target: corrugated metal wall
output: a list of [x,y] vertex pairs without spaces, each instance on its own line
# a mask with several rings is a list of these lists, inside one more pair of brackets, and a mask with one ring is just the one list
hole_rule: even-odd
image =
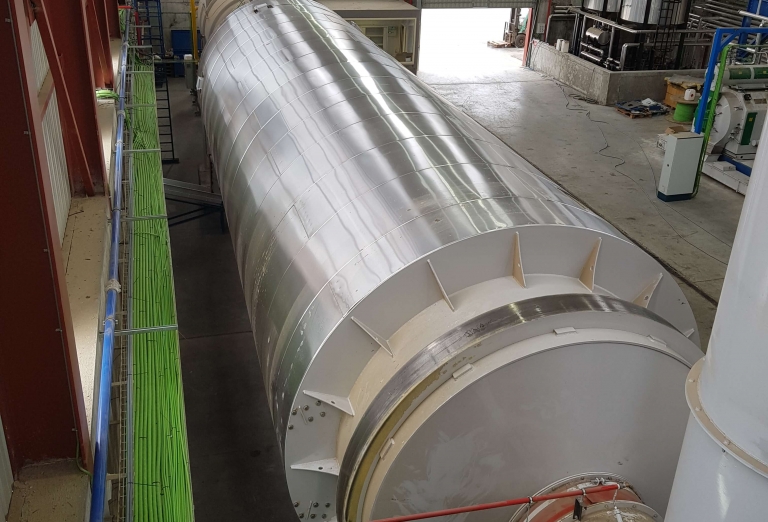
[[37,21],[34,21],[30,27],[31,42],[34,60],[35,71],[37,83],[37,90],[39,91],[49,71],[49,64],[45,52]]
[[[46,152],[52,188],[59,238],[63,241],[71,200],[71,192],[68,173],[56,93],[54,89],[44,114],[42,122]],[[30,27],[31,40],[38,91],[42,88],[50,69],[37,22],[35,20]]]
[[51,180],[56,215],[60,239],[63,241],[71,200],[71,195],[59,113],[57,101],[57,95],[54,89],[42,122],[46,152]]
[[13,476],[8,453],[4,431],[1,418],[0,421],[0,519],[5,520],[10,505],[13,483]]

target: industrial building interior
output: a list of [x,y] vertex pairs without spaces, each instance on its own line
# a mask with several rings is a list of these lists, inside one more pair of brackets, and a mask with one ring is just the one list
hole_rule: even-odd
[[440,522],[749,522],[763,520],[768,509],[768,258],[768,148],[759,149],[768,120],[768,6],[757,0],[4,0],[2,10],[3,109],[0,268],[0,510],[8,522],[212,522],[217,521]]

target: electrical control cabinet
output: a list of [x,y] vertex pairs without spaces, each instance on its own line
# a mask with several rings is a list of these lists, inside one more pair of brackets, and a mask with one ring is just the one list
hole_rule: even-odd
[[657,194],[658,198],[664,201],[673,201],[690,199],[693,191],[703,144],[703,136],[692,132],[682,132],[667,136],[665,155]]

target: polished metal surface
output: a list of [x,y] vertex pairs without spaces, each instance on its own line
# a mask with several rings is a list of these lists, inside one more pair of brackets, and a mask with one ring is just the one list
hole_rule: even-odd
[[[621,485],[621,489],[603,496],[599,499],[583,502],[589,506],[582,514],[582,520],[588,521],[615,522],[627,520],[634,522],[663,522],[662,518],[651,508],[643,504],[641,499],[632,486],[623,476],[607,473],[585,473],[561,479],[532,495],[534,497],[564,491],[582,490],[586,488],[606,484],[616,483]],[[508,522],[569,522],[573,520],[573,499],[562,499],[542,503],[537,506],[520,506]]]
[[[595,41],[599,45],[605,45],[609,43],[610,39],[611,31],[605,31],[596,27],[590,27],[585,33],[586,38]],[[602,51],[599,49],[595,48],[596,51]]]
[[612,227],[580,206],[488,131],[444,100],[354,28],[325,7],[310,1],[280,1],[257,9],[250,3],[233,12],[209,37],[200,65],[202,110],[208,142],[219,179],[266,382],[276,420],[284,418],[307,365],[328,334],[349,310],[383,281],[414,260],[455,241],[507,227],[547,223],[591,229],[621,237]]
[[[523,485],[540,473],[544,478],[555,469],[569,470],[576,463],[609,468],[617,462],[607,449],[611,438],[623,438],[634,463],[620,463],[647,491],[657,507],[665,505],[674,470],[673,463],[685,425],[685,401],[673,391],[679,387],[672,374],[682,379],[700,352],[692,344],[688,350],[671,339],[684,337],[673,326],[650,310],[618,299],[592,294],[560,294],[524,300],[485,312],[436,339],[403,365],[386,382],[364,412],[346,449],[340,470],[336,502],[339,520],[352,521],[367,516],[358,498],[365,496],[378,452],[428,396],[450,379],[453,370],[462,364],[454,361],[481,360],[485,350],[494,350],[494,344],[504,345],[505,341],[494,339],[526,327],[535,329],[510,335],[518,340],[552,330],[553,325],[574,325],[579,329],[614,328],[646,336],[655,329],[670,343],[644,347],[636,353],[657,352],[655,373],[644,374],[651,367],[634,359],[617,345],[601,353],[599,370],[591,361],[597,360],[586,345],[573,341],[565,341],[574,359],[567,363],[568,351],[558,344],[524,355],[519,353],[515,363],[556,351],[554,367],[528,367],[538,384],[563,378],[559,386],[551,382],[536,391],[532,382],[519,388],[508,396],[490,394],[492,378],[484,376],[481,395],[489,405],[442,409],[448,424],[424,434],[419,432],[398,443],[410,448],[414,440],[427,439],[439,432],[441,440],[461,440],[462,426],[454,434],[449,426],[464,412],[481,409],[490,417],[483,422],[481,413],[470,423],[477,443],[473,455],[480,461],[484,457],[481,448],[508,465],[501,471],[493,466],[482,474],[494,484],[486,484],[484,497],[462,499],[469,504],[502,497],[505,490],[530,493]],[[401,467],[391,472],[383,486],[375,518],[394,516],[387,500],[394,493],[400,503],[410,499],[417,504],[425,498],[401,490],[430,468],[448,469],[435,463],[418,461],[422,456],[439,450],[424,451],[417,441],[413,453],[399,459]],[[613,388],[617,400],[631,389],[630,381],[634,381],[633,397],[648,400],[653,393],[659,394],[642,409],[637,402],[607,416],[599,414],[578,428],[579,421],[602,409],[586,407],[591,413],[567,406],[563,395],[572,395],[593,404],[601,402],[606,390]],[[509,454],[503,441],[522,426],[536,426],[550,433],[547,440],[562,436],[557,444],[542,444],[542,439],[521,437]],[[579,442],[579,456],[546,459],[543,455],[559,455],[576,434],[567,429],[553,429],[554,425],[589,431],[589,436]],[[577,414],[575,418],[553,424],[553,413],[533,407],[536,400],[549,404],[560,403],[557,411]],[[639,443],[630,433],[634,425],[637,437],[648,442],[662,429],[666,429],[669,443],[664,445]],[[529,472],[524,479],[511,470],[533,465],[523,447],[538,455],[535,459],[536,473]],[[575,371],[576,379],[552,375],[564,367]],[[509,377],[500,378],[501,390],[510,390],[513,386]],[[449,497],[461,494],[436,479]],[[648,378],[660,378],[653,391],[647,389]],[[524,404],[521,411],[513,411],[512,404]],[[578,382],[590,389],[576,392]],[[636,368],[631,377],[625,373],[628,367]],[[424,423],[436,422],[437,412]],[[599,377],[610,367],[610,376]],[[656,471],[647,475],[645,465]],[[506,427],[499,418],[510,419]],[[616,378],[617,382],[610,386],[607,381]],[[596,394],[592,399],[586,399],[588,393]],[[638,414],[645,420],[638,425]],[[408,479],[401,479],[403,468]],[[640,471],[634,465],[643,462]]]
[[[405,401],[413,401],[408,394],[428,377],[438,371],[449,361],[471,345],[479,343],[503,330],[544,318],[548,318],[560,314],[572,314],[582,312],[593,312],[634,315],[653,321],[670,328],[674,328],[662,318],[642,307],[617,299],[591,294],[573,294],[541,297],[519,302],[492,310],[476,317],[470,322],[461,325],[433,342],[401,368],[378,394],[364,414],[349,444],[340,470],[337,494],[337,506],[344,506],[353,480],[368,448],[394,410]],[[691,367],[683,358],[665,351],[669,355],[685,365]],[[388,432],[383,438],[389,438]]]
[[[569,344],[533,354],[500,367],[465,386],[427,417],[420,406],[405,423],[421,422],[419,428],[405,437],[400,429],[393,438],[398,446],[377,462],[374,473],[384,477],[368,488],[362,517],[348,514],[345,521],[374,520],[399,514],[493,501],[512,496],[529,495],[543,485],[580,469],[603,469],[626,476],[646,504],[663,516],[675,472],[675,462],[686,427],[685,400],[678,392],[689,367],[660,352],[635,343],[586,341],[582,344]],[[507,521],[511,512],[467,517],[474,522]],[[480,364],[466,375],[469,380]],[[449,376],[448,386],[457,381]],[[442,387],[426,400],[442,392]]]
[[586,0],[583,4],[582,8],[592,11],[598,12],[598,13],[602,12],[606,2],[607,2],[606,12],[612,13],[619,11],[621,4],[621,0]]
[[624,0],[621,9],[620,18],[629,22],[644,23],[646,14],[647,2],[651,2],[649,10],[647,23],[652,25],[673,26],[678,26],[687,23],[688,6],[689,0],[682,0],[677,3],[669,3],[662,0]]
[[[572,489],[573,488],[580,489],[600,485],[614,483],[620,484],[623,491],[629,492],[632,495],[637,496],[626,479],[622,476],[609,473],[589,472],[566,477],[561,479],[536,492],[530,496],[534,497]],[[531,522],[525,518],[531,514],[531,505],[525,505],[519,507],[515,513],[507,522]]]

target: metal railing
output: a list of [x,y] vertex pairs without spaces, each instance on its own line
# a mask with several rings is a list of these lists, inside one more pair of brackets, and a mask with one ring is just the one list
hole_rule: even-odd
[[120,289],[119,276],[121,217],[123,186],[123,140],[125,124],[125,106],[127,67],[131,18],[129,10],[125,22],[119,65],[119,81],[113,188],[111,219],[111,238],[109,251],[108,274],[105,296],[105,311],[100,373],[98,377],[98,399],[94,420],[94,464],[91,494],[90,522],[103,522],[106,496],[109,425],[113,361],[115,342],[116,318]]
[[[588,12],[576,7],[569,7],[568,12],[577,16],[577,28],[579,18],[591,20],[601,25],[603,29],[610,32],[610,38],[607,47],[601,48],[595,48],[585,42],[587,25],[582,23],[581,30],[577,35],[575,31],[571,47],[573,54],[586,57],[597,63],[606,63],[619,70],[624,70],[628,48],[642,46],[650,49],[659,47],[659,42],[654,40],[659,34],[658,28],[644,29],[629,27],[618,22],[602,17],[595,13]],[[665,34],[669,39],[673,35],[689,37],[695,35],[696,39],[684,42],[682,46],[695,46],[710,47],[709,35],[714,35],[715,29],[710,28],[670,27],[665,30]],[[643,39],[642,42],[626,43],[622,46],[620,60],[615,58],[614,42],[618,41],[616,31],[622,31]],[[582,50],[582,47],[592,51],[598,51],[600,55],[595,55]],[[699,38],[707,38],[704,42]]]

